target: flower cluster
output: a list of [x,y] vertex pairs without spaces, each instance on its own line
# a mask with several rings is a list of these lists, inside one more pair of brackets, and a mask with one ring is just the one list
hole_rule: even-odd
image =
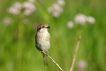
[[60,6],[64,6],[65,4],[64,0],[58,0],[57,2]]
[[34,3],[35,0],[28,0],[28,2],[30,2]]
[[2,21],[5,26],[7,26],[11,24],[12,24],[13,21],[12,18],[8,17],[5,17]]
[[32,3],[35,1],[31,0],[29,0],[23,3],[17,2],[12,5],[8,10],[9,13],[14,14],[19,14],[22,9],[24,10],[24,14],[27,15],[31,15],[36,9],[35,5]]
[[63,11],[62,5],[63,7],[65,4],[64,0],[58,0],[57,2],[52,4],[48,9],[48,12],[51,14],[55,17],[59,17]]
[[36,8],[33,3],[29,2],[24,2],[22,6],[23,8],[24,10],[25,8],[24,13],[26,15],[31,15],[36,9]]
[[[87,16],[83,14],[77,14],[74,18],[74,22],[77,24],[83,25],[87,23],[92,24],[96,23],[95,22],[95,18],[91,16]],[[67,23],[67,27],[70,28],[74,27],[75,26],[69,26],[69,24],[71,25],[71,24],[75,24],[71,21],[72,22],[70,23],[69,23],[70,21],[68,22]]]
[[90,16],[87,16],[83,14],[79,14],[74,17],[74,21],[78,24],[79,24],[83,25],[87,22],[91,24],[95,23],[95,21],[94,17]]
[[95,22],[95,18],[91,16],[87,16],[86,19],[87,22],[91,24],[94,24]]
[[22,6],[20,2],[17,2],[13,4],[8,10],[8,12],[14,14],[18,14],[20,11]]
[[86,61],[82,60],[81,60],[77,62],[77,69],[80,71],[85,70],[83,69],[87,68],[88,65]]
[[74,17],[74,21],[78,24],[78,23],[82,25],[84,25],[86,21],[86,16],[83,14],[79,14]]
[[72,21],[68,21],[67,24],[68,29],[69,28],[73,28],[74,24]]

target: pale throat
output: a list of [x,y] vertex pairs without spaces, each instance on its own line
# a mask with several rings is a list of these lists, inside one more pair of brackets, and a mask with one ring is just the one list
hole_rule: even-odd
[[44,28],[39,31],[41,35],[42,34],[44,36],[50,35],[49,34],[48,29],[46,28]]
[[43,33],[48,33],[48,29],[46,28],[44,28],[39,31]]

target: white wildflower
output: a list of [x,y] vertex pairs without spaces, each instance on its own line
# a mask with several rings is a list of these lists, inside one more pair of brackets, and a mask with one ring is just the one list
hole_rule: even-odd
[[64,6],[65,5],[65,1],[63,0],[58,0],[57,2],[60,6]]
[[8,12],[12,13],[13,14],[18,14],[19,13],[22,6],[23,5],[19,2],[17,2],[13,4],[8,10]]
[[31,15],[36,9],[36,8],[32,2],[28,1],[26,2],[25,2],[22,4],[19,2],[14,3],[8,10],[8,12],[12,13],[13,14],[19,14],[22,9],[24,9],[24,14],[27,15]]
[[95,23],[95,18],[91,16],[88,16],[86,19],[88,23],[93,24]]
[[8,25],[12,24],[12,19],[9,17],[5,17],[3,20],[3,24],[7,26]]
[[24,9],[24,14],[27,15],[31,15],[32,13],[33,12],[27,9],[25,11]]
[[81,71],[87,67],[88,65],[86,61],[82,60],[81,60],[77,63],[77,67],[79,71]]
[[35,0],[28,0],[26,1],[34,3]]
[[12,8],[9,8],[8,12],[13,14],[17,14],[21,11],[15,8],[11,7]]
[[68,21],[67,24],[68,29],[69,28],[73,28],[74,27],[74,23],[72,21]]
[[86,22],[86,16],[83,14],[79,14],[77,15],[76,15],[74,19],[77,24],[79,24],[84,25]]
[[53,5],[48,8],[48,12],[50,13],[55,17],[59,17],[60,15],[63,11],[63,10],[57,3],[53,3],[55,4],[51,4]]
[[60,12],[57,12],[55,11],[51,14],[55,17],[59,17],[60,16]]
[[24,2],[23,5],[24,10],[25,8],[24,13],[26,15],[31,15],[36,9],[36,8],[33,3],[29,2]]
[[13,8],[14,7],[18,9],[21,9],[22,5],[20,2],[17,2],[13,4]]

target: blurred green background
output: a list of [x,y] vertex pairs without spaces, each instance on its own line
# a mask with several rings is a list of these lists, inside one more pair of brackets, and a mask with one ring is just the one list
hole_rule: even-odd
[[[17,14],[12,14],[8,12],[8,10],[14,3],[18,2],[22,3],[27,1],[23,0],[0,0],[0,71],[59,71],[59,69],[53,64],[51,60],[49,60],[49,66],[47,66],[47,67],[43,65],[43,58],[40,52],[39,53],[35,47],[34,35],[35,37],[36,29],[37,25],[41,23],[45,23],[51,26],[50,30],[49,31],[51,35],[51,47],[49,50],[49,55],[62,67],[64,71],[69,71],[71,65],[74,52],[77,42],[79,35],[83,36],[82,37],[77,55],[76,62],[74,67],[74,71],[106,71],[106,22],[106,0],[64,0],[65,4],[61,7],[63,11],[58,17],[54,17],[53,15],[48,12],[48,9],[52,4],[57,2],[57,0],[37,0],[33,2],[33,0],[32,1],[35,7],[36,7],[36,11],[29,15],[25,15],[24,13],[24,9],[20,9],[22,11]],[[74,22],[74,26],[70,29],[67,25],[67,22],[71,20],[73,21],[75,16],[80,13],[85,15],[88,16],[92,16],[96,19],[94,24],[86,23],[84,25],[76,24]]]

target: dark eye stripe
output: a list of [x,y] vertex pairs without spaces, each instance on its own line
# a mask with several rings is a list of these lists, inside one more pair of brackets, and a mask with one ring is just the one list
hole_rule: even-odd
[[37,27],[37,31],[38,31],[43,27],[39,27],[38,29]]
[[43,28],[47,28],[44,26],[40,26],[37,28],[37,32],[38,31]]

